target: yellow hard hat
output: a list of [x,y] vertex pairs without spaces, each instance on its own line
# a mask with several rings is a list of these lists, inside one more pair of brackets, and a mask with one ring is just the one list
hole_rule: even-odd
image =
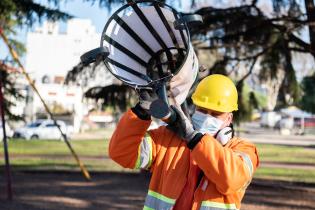
[[238,95],[237,90],[232,80],[227,77],[223,75],[217,74],[212,75],[208,76],[201,81],[198,85],[195,91],[192,96],[192,100],[194,104],[200,107],[217,111],[222,112],[230,112],[238,110],[238,103],[237,105]]

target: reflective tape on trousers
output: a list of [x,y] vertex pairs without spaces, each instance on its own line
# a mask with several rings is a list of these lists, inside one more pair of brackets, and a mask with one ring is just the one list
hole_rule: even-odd
[[237,210],[236,205],[234,204],[230,204],[220,203],[208,201],[203,201],[201,205],[200,210]]
[[171,210],[175,203],[175,199],[172,199],[155,192],[149,190],[148,194],[145,201],[144,208],[142,209],[147,210]]

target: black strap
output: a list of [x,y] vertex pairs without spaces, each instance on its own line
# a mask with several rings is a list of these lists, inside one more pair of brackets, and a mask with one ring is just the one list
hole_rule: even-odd
[[121,51],[127,55],[131,58],[138,62],[141,65],[145,67],[147,67],[147,63],[140,58],[129,50],[114,40],[110,37],[105,34],[103,36],[104,40],[105,40],[116,48]]
[[201,133],[197,133],[193,138],[192,140],[187,143],[187,147],[191,150],[195,149],[194,148],[200,141],[204,135]]
[[160,5],[156,2],[154,2],[154,6],[160,18],[169,34],[172,41],[174,45],[182,56],[183,56],[183,52],[180,48],[179,44],[172,29],[166,19],[161,9]]
[[130,35],[141,47],[147,51],[147,53],[151,55],[152,57],[154,54],[154,53],[152,49],[135,33],[128,25],[127,23],[116,14],[117,15],[113,15],[113,19]]
[[109,71],[117,78],[120,80],[122,80],[128,83],[129,83],[133,82],[131,81],[130,80],[119,75],[119,76],[116,74],[112,72],[111,68],[108,63],[109,62],[104,61],[104,64]]
[[141,10],[138,6],[137,4],[133,4],[131,5],[134,10],[138,16],[154,37],[158,42],[163,49],[167,49],[167,47],[163,40],[159,35],[157,32],[148,20]]
[[203,22],[202,16],[200,15],[195,14],[191,14],[189,15],[185,15],[183,16],[179,19],[174,22],[174,25],[175,29],[185,28],[185,26],[192,27],[196,27],[202,24]]
[[[181,37],[186,49],[188,49],[188,45],[185,37],[182,29],[179,29],[179,30]],[[180,20],[179,19],[176,13],[175,12],[174,10],[173,12],[174,16],[176,21]]]
[[98,59],[102,59],[103,60],[109,55],[109,51],[108,51],[107,47],[102,46],[89,51],[80,56],[80,59],[84,66],[85,65],[89,65],[89,64],[94,62],[98,60]]
[[234,130],[233,123],[230,123],[229,127],[231,127],[232,131],[232,139],[235,135],[235,131]]
[[159,35],[150,22],[143,13],[141,9],[139,8],[137,4],[133,4],[131,5],[134,10],[140,19],[147,28],[151,33],[155,39],[156,39],[159,44],[164,50],[166,53],[168,61],[171,62],[172,60],[172,55],[169,51],[167,46],[164,42],[163,40]]
[[146,75],[142,74],[141,73],[134,70],[114,60],[110,58],[108,58],[105,60],[112,64],[130,73],[131,74],[132,74],[148,82],[148,83],[153,81]]

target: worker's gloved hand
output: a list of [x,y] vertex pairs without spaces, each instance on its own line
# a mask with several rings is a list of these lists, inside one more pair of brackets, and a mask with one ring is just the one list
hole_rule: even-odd
[[158,97],[155,91],[151,88],[141,88],[143,89],[138,89],[139,99],[139,105],[145,110],[149,113],[151,103],[156,100],[158,99]]
[[149,88],[145,88],[137,89],[136,90],[139,96],[139,101],[133,109],[132,107],[132,110],[140,119],[145,120],[150,120],[151,118],[150,112],[149,111],[151,103],[158,98],[158,97],[154,90],[153,89],[148,87]]
[[185,140],[188,145],[196,136],[200,136],[202,137],[203,135],[194,129],[192,124],[188,118],[185,115],[181,109],[174,106],[171,106],[171,108],[176,114],[176,120],[172,123],[168,125],[167,124],[167,128],[171,130],[184,140]]

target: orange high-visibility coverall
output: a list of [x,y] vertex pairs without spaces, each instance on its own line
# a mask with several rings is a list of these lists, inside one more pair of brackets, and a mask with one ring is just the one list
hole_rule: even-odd
[[124,115],[120,121],[110,141],[109,148],[109,154],[111,158],[125,168],[149,169],[152,173],[148,194],[145,201],[144,209],[172,209],[175,204],[176,200],[180,195],[189,177],[191,163],[197,164],[204,174],[194,194],[194,199],[191,209],[211,210],[230,209],[240,209],[242,199],[246,188],[249,184],[252,178],[254,172],[259,162],[256,147],[252,144],[238,138],[231,139],[228,144],[224,147],[215,139],[209,135],[204,135],[198,144],[191,150],[187,147],[185,142],[179,138],[176,134],[169,130],[164,126],[159,127],[158,129],[147,131],[151,121],[139,119],[130,109]]

